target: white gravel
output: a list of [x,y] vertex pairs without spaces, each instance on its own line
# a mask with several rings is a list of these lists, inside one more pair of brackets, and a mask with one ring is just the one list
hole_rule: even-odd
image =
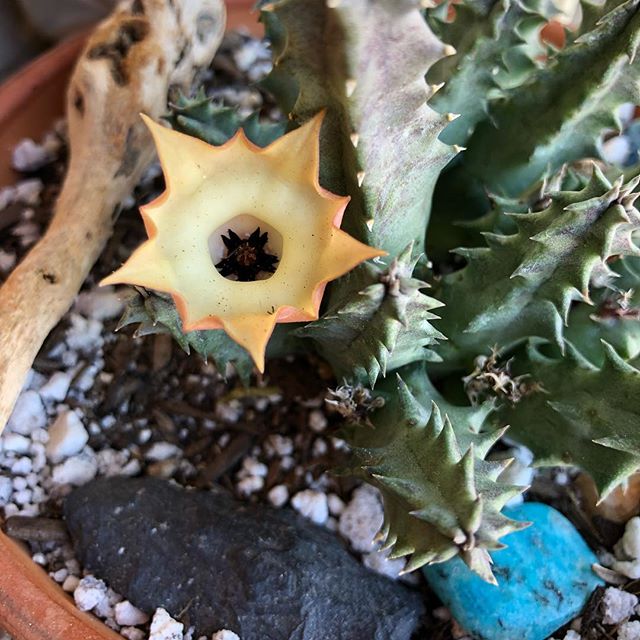
[[211,640],[240,640],[239,636],[233,632],[228,630],[221,630],[213,634]]
[[58,463],[72,456],[81,452],[89,440],[89,435],[84,426],[83,422],[75,411],[68,410],[61,413],[49,429],[49,440],[46,446],[46,453],[49,460],[54,463]]
[[17,401],[12,414],[7,424],[7,430],[24,435],[28,435],[36,429],[43,428],[47,425],[47,415],[42,401],[38,393],[33,390],[27,390],[20,395]]
[[618,628],[617,640],[640,640],[640,621],[629,621],[631,622],[626,622],[620,625]]
[[374,547],[374,538],[382,527],[384,516],[381,499],[378,490],[368,485],[363,485],[354,491],[351,500],[340,516],[339,525],[339,533],[350,542],[352,548],[356,551],[363,553],[371,552]]
[[108,590],[106,585],[103,581],[91,576],[85,576],[78,584],[74,592],[74,599],[77,607],[82,611],[90,611],[102,604],[108,600],[107,592]]
[[603,597],[602,604],[604,614],[603,621],[606,624],[618,624],[624,621],[633,615],[635,608],[638,604],[638,598],[634,595],[628,592],[612,587],[606,589]]
[[291,504],[294,509],[313,522],[320,525],[325,524],[329,516],[329,512],[327,500],[327,496],[322,492],[310,489],[299,492],[292,497]]
[[620,541],[616,544],[614,549],[617,559],[612,566],[614,570],[632,579],[636,579],[640,578],[640,517],[635,516],[627,522],[623,536]]
[[285,485],[275,485],[269,492],[267,496],[270,503],[274,506],[278,508],[284,506],[287,502],[289,498],[289,488]]
[[96,457],[92,452],[84,452],[84,453],[70,457],[62,463],[53,467],[52,474],[53,483],[59,485],[67,485],[80,486],[87,483],[96,476],[98,469],[98,465]]
[[49,379],[39,390],[40,398],[46,401],[61,402],[65,400],[71,384],[72,376],[70,372],[64,371],[57,371]]
[[149,616],[145,613],[136,607],[127,600],[123,600],[115,605],[114,610],[115,620],[117,624],[125,627],[129,627],[144,624],[149,620]]
[[162,608],[157,608],[152,618],[150,630],[149,640],[183,640],[183,635],[184,625],[172,618],[166,610]]

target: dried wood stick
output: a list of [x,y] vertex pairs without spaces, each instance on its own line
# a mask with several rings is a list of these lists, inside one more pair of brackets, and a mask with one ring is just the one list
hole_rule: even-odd
[[131,0],[120,4],[111,17],[97,27],[78,62],[69,86],[67,104],[71,155],[68,173],[50,225],[45,235],[14,271],[0,290],[0,433],[8,419],[29,370],[46,336],[66,312],[109,237],[122,200],[129,195],[154,155],[151,139],[139,115],[143,112],[156,119],[166,112],[168,91],[176,85],[188,90],[197,71],[208,66],[223,36],[226,16],[223,0]]

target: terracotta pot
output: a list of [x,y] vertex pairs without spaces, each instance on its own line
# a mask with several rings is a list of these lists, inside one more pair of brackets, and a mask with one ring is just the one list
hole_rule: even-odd
[[[24,548],[0,532],[0,629],[5,629],[16,640],[122,640],[120,636],[101,623],[97,618],[79,611],[69,596],[38,566],[33,562]],[[63,113],[65,88],[75,61],[87,36],[86,32],[65,41],[24,68],[0,86],[0,187],[15,182],[17,176],[11,168],[11,150],[20,139],[28,137],[38,140]],[[227,29],[244,26],[255,35],[261,35],[262,27],[250,13],[255,0],[227,0],[228,18]]]

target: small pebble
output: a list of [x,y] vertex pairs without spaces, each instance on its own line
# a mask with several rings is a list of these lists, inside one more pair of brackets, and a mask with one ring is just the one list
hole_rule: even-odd
[[614,570],[632,579],[636,579],[640,578],[640,517],[637,516],[632,518],[627,522],[623,536],[619,542],[614,547],[617,559],[612,566]]
[[76,313],[71,313],[69,317],[71,325],[67,330],[66,335],[66,343],[72,350],[89,353],[94,352],[102,346],[103,341],[102,332],[103,326],[100,321],[92,319],[87,319]]
[[98,579],[93,576],[86,576],[80,580],[74,592],[74,599],[77,607],[82,611],[89,611],[93,609],[103,602],[107,600],[107,586],[103,581]]
[[327,497],[329,511],[332,516],[338,516],[342,514],[346,506],[343,500],[337,495],[331,492]]
[[315,523],[321,525],[325,523],[329,515],[327,496],[323,493],[309,489],[297,493],[292,499],[291,503],[294,509]]
[[145,613],[133,605],[128,600],[124,600],[115,605],[115,621],[122,626],[134,626],[144,624],[149,620],[149,616]]
[[81,579],[76,576],[68,576],[62,584],[62,590],[68,593],[73,593],[77,589]]
[[322,411],[316,409],[309,413],[309,427],[315,432],[321,432],[325,430],[327,426],[327,419],[325,415]]
[[221,630],[213,634],[211,640],[240,640],[239,636],[233,632],[228,630]]
[[394,580],[400,576],[406,565],[406,560],[402,558],[393,559],[389,559],[389,550],[385,551],[375,551],[363,555],[362,561],[365,566],[374,571]]
[[123,297],[112,287],[107,287],[103,288],[97,288],[87,292],[80,293],[75,304],[75,310],[84,316],[94,320],[102,321],[115,318],[121,315],[124,307]]
[[13,490],[12,482],[10,478],[6,476],[0,476],[0,507],[6,505],[10,501]]
[[79,416],[73,411],[65,411],[60,414],[52,425],[49,430],[49,441],[46,446],[46,450],[47,456],[51,462],[57,463],[78,453],[82,450],[89,440],[89,436]]
[[28,436],[33,430],[46,427],[47,421],[47,417],[45,409],[39,394],[33,390],[27,390],[20,395],[17,401],[12,414],[8,422],[7,427],[8,431]]
[[94,455],[81,454],[69,458],[62,463],[55,466],[52,472],[52,479],[54,483],[59,485],[68,484],[78,486],[85,484],[95,477],[98,469],[97,461]]
[[610,138],[602,144],[602,156],[605,161],[612,164],[620,165],[624,165],[631,151],[631,145],[629,139],[623,135]]
[[602,620],[606,624],[618,624],[629,618],[634,614],[634,610],[638,603],[638,598],[634,595],[626,591],[611,587],[605,590],[602,602],[602,607],[604,615]]
[[622,624],[618,627],[618,631],[617,640],[640,640],[640,621],[630,621]]
[[51,154],[42,146],[36,143],[31,138],[26,138],[19,142],[13,150],[12,155],[12,165],[15,170],[22,172],[34,172],[48,164],[52,159]]
[[258,491],[262,489],[264,485],[264,478],[260,476],[248,476],[241,479],[237,484],[237,489],[241,495],[247,496]]
[[20,434],[8,432],[3,439],[3,448],[5,452],[11,451],[18,454],[23,454],[28,453],[32,442],[26,437]]
[[39,390],[40,395],[44,400],[48,400],[60,402],[64,401],[68,392],[71,382],[72,375],[68,372],[58,371],[52,375],[50,379]]
[[133,627],[123,627],[119,632],[122,636],[128,640],[145,640],[146,636],[145,632],[140,629]]
[[177,445],[167,442],[157,442],[152,444],[146,453],[145,458],[150,461],[164,461],[181,455],[181,450]]
[[17,184],[15,188],[15,200],[23,203],[27,205],[37,205],[40,200],[40,196],[44,185],[40,179],[35,178],[22,181]]
[[382,504],[377,490],[369,485],[363,485],[354,491],[351,500],[340,516],[339,525],[339,533],[350,542],[353,549],[359,552],[371,552],[374,547],[374,538],[380,530],[383,524],[384,516]]
[[[13,269],[17,261],[16,254],[12,253],[2,250],[0,250],[0,271],[4,272],[8,272]],[[0,206],[0,211],[2,208]]]
[[288,501],[289,497],[289,491],[286,485],[276,485],[269,491],[267,496],[270,503],[274,506],[278,508],[283,506]]
[[157,608],[152,618],[150,630],[149,640],[183,640],[183,633],[184,625],[172,618],[166,610],[162,608]]
[[266,477],[268,473],[268,468],[265,464],[261,463],[253,457],[248,457],[243,460],[243,465],[239,475],[242,477],[253,476]]

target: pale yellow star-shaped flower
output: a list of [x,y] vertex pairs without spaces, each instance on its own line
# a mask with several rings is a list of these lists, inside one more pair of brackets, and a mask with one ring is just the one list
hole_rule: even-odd
[[[155,141],[167,185],[164,193],[141,210],[148,238],[117,271],[103,280],[102,285],[124,283],[142,286],[171,294],[180,315],[185,332],[206,329],[222,329],[250,353],[259,370],[263,371],[266,346],[276,323],[317,320],[326,283],[349,271],[362,261],[386,254],[354,239],[339,228],[349,198],[332,194],[319,185],[319,138],[322,119],[321,113],[304,125],[280,138],[264,149],[249,141],[242,130],[222,146],[212,146],[200,140],[163,127],[144,117]],[[222,276],[216,268],[211,249],[217,239],[237,222],[246,227],[247,219],[268,231],[279,260],[274,274],[267,278],[246,282],[235,281]]]

